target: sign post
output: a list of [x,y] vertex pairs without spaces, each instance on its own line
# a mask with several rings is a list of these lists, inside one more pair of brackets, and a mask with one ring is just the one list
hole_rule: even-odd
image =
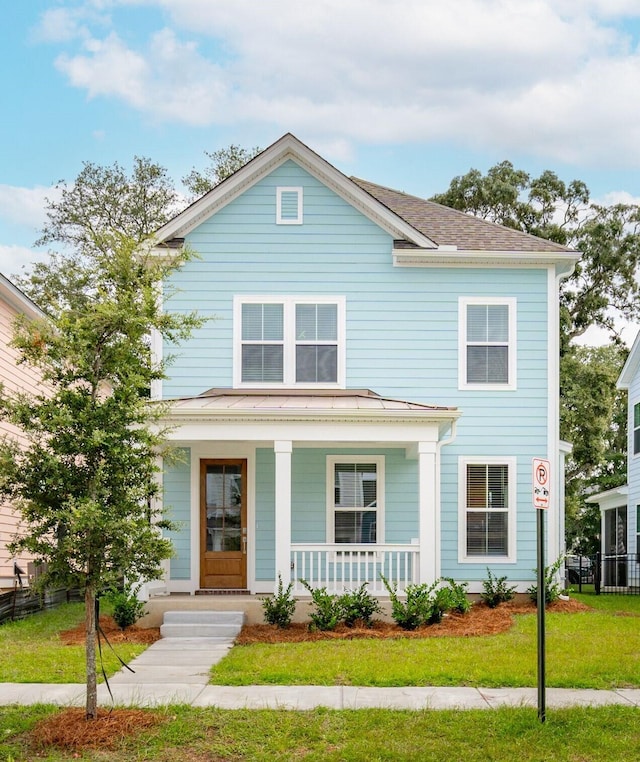
[[546,719],[545,665],[545,611],[546,605],[545,594],[546,588],[544,554],[544,511],[549,507],[550,489],[550,464],[548,460],[537,458],[533,458],[533,504],[537,512],[537,625],[538,665],[538,719],[543,724]]

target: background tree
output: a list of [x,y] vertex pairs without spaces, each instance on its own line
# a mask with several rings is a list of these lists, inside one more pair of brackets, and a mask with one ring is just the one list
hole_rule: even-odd
[[[26,550],[47,565],[41,586],[77,587],[84,592],[86,641],[87,718],[95,718],[97,709],[95,604],[98,596],[123,578],[152,580],[160,576],[159,563],[171,554],[171,542],[161,537],[157,526],[164,523],[154,501],[159,489],[157,456],[164,451],[164,432],[158,427],[163,408],[150,404],[139,392],[163,376],[163,365],[153,362],[147,340],[152,329],[176,343],[201,322],[196,316],[163,311],[157,284],[190,256],[176,251],[171,262],[141,251],[137,241],[112,232],[85,248],[81,273],[71,276],[65,271],[79,266],[76,257],[60,257],[42,291],[51,301],[42,305],[53,317],[47,321],[21,321],[16,324],[14,343],[24,361],[39,369],[44,381],[42,394],[0,395],[0,416],[23,429],[29,441],[24,449],[7,439],[0,443],[0,494],[20,507],[27,533],[13,543],[12,552]],[[65,291],[70,280],[85,286],[74,292]]]
[[213,152],[204,152],[211,163],[203,170],[193,169],[189,174],[182,178],[182,182],[194,198],[202,196],[243,166],[262,150],[258,147],[247,149],[231,143],[227,148],[220,149]]
[[592,326],[598,326],[606,330],[613,341],[620,341],[616,329],[616,319],[636,320],[640,319],[640,287],[635,276],[640,260],[640,206],[617,204],[608,207],[591,203],[588,189],[582,181],[575,180],[566,185],[554,172],[546,170],[537,178],[514,168],[510,162],[504,161],[488,170],[486,176],[473,169],[465,175],[453,179],[448,190],[431,198],[434,201],[475,215],[579,250],[582,256],[572,275],[561,283],[561,353],[567,352],[571,342]]
[[[548,169],[535,179],[506,160],[494,166],[484,175],[475,169],[453,179],[447,191],[434,196],[432,200],[495,222],[579,250],[582,256],[571,276],[560,283],[560,307],[561,436],[574,444],[574,450],[568,461],[566,490],[567,498],[567,540],[594,551],[599,531],[598,509],[583,503],[587,494],[621,485],[626,479],[626,404],[624,393],[616,389],[616,381],[626,356],[616,326],[618,320],[640,321],[640,287],[636,276],[640,262],[640,206],[620,204],[605,206],[592,203],[586,185],[578,179],[566,184]],[[607,331],[612,345],[598,348],[579,347],[575,340],[593,325]]]

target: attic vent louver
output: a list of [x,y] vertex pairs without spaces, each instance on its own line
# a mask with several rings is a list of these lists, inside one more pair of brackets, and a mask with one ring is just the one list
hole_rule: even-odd
[[303,220],[303,191],[302,187],[277,187],[277,209],[276,220],[277,224],[302,224]]

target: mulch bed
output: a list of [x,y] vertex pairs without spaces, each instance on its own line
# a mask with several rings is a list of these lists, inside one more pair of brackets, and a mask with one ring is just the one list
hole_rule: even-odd
[[[116,624],[112,617],[104,615],[99,617],[99,623],[102,630],[111,644],[124,643],[151,644],[160,639],[160,632],[159,628],[141,628],[133,625],[123,630]],[[59,637],[64,645],[75,645],[84,644],[85,640],[85,628],[84,621],[75,628],[62,632]]]
[[[451,613],[445,616],[441,623],[421,627],[411,631],[403,630],[394,623],[375,620],[371,627],[358,626],[348,627],[341,625],[333,631],[310,631],[306,623],[292,623],[289,628],[280,629],[273,625],[245,625],[236,640],[236,644],[303,642],[323,640],[368,638],[381,639],[395,638],[458,637],[473,637],[494,635],[509,630],[513,624],[513,615],[535,613],[536,607],[534,603],[529,601],[511,601],[492,609],[481,602],[475,603],[468,614]],[[566,601],[559,600],[547,607],[547,611],[553,613],[572,613],[589,610],[589,607],[575,600],[571,599]]]
[[84,749],[98,749],[105,750],[112,749],[120,743],[124,737],[133,735],[159,724],[165,720],[164,716],[156,712],[139,709],[100,709],[95,720],[87,720],[85,708],[67,708],[39,722],[29,734],[30,746],[35,753],[54,748],[77,751]]

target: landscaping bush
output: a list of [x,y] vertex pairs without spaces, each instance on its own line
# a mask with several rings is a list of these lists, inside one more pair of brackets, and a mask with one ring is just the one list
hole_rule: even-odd
[[361,621],[365,626],[370,627],[372,623],[372,618],[373,614],[381,611],[378,601],[368,592],[367,583],[363,583],[356,591],[347,591],[340,597],[339,601],[341,608],[342,619],[347,626],[352,627],[357,621]]
[[293,582],[290,582],[286,590],[284,590],[281,575],[278,575],[278,585],[276,593],[270,597],[262,599],[262,603],[265,621],[269,624],[276,625],[278,628],[285,629],[289,627],[295,611],[296,603],[291,594],[293,587]]
[[138,599],[137,594],[140,589],[140,585],[133,587],[126,583],[124,583],[121,589],[109,592],[106,596],[107,600],[111,603],[113,610],[112,616],[117,625],[123,630],[132,625],[144,614],[145,607],[145,603]]
[[[560,556],[554,563],[549,566],[545,567],[544,577],[545,581],[545,591],[544,596],[545,602],[545,606],[557,600],[560,596],[564,589],[558,581],[558,573],[564,562],[564,557]],[[534,583],[527,591],[531,600],[537,604],[538,586]],[[536,576],[538,570],[534,569]]]
[[441,580],[449,586],[442,588],[448,598],[448,609],[463,614],[468,613],[472,607],[467,595],[468,582],[456,583],[454,579],[450,578],[444,578]]
[[339,596],[327,593],[326,587],[318,588],[312,588],[307,581],[301,579],[300,582],[311,594],[313,604],[316,609],[310,613],[310,629],[315,629],[323,631],[332,630],[343,620],[343,610],[341,600]]
[[434,592],[439,582],[429,585],[425,583],[418,585],[408,585],[405,590],[406,599],[402,601],[397,592],[397,585],[391,586],[385,576],[381,574],[381,578],[390,596],[392,607],[392,617],[398,626],[407,630],[412,630],[430,621],[431,617],[436,617],[435,621],[439,621],[437,612],[433,610],[436,603]]
[[488,567],[487,570],[488,578],[483,581],[483,592],[480,597],[490,608],[494,608],[504,602],[512,600],[515,596],[516,586],[507,586],[507,576],[496,578]]

